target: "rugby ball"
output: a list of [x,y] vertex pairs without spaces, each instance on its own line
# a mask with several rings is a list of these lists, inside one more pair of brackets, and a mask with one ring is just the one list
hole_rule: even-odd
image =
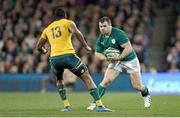
[[119,50],[115,48],[110,47],[104,51],[103,54],[107,57],[112,57],[116,55],[119,55],[120,53],[120,51]]

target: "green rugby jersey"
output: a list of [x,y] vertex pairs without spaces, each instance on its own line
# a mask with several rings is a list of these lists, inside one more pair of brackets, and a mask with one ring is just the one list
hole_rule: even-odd
[[[96,52],[103,53],[106,49],[110,47],[118,49],[121,53],[123,51],[123,47],[122,49],[121,45],[127,43],[129,40],[124,31],[121,30],[117,28],[113,27],[112,26],[112,30],[110,36],[105,36],[101,34],[97,40],[96,43]],[[121,60],[124,61],[130,61],[137,57],[136,53],[135,53],[134,49],[123,59]]]

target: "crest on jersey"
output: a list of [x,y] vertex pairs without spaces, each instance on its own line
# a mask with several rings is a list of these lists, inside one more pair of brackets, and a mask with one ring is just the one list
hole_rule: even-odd
[[112,44],[115,44],[116,40],[115,42],[115,39],[113,39],[111,40]]

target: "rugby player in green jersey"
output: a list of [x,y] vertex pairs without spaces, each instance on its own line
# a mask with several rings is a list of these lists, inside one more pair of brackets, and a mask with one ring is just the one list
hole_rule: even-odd
[[[101,98],[105,93],[106,89],[117,76],[124,70],[130,75],[132,85],[136,90],[140,91],[142,96],[144,100],[144,107],[146,108],[150,107],[151,103],[150,97],[148,89],[141,81],[141,77],[140,66],[139,61],[135,52],[131,45],[131,44],[129,40],[124,31],[114,27],[112,27],[111,22],[111,21],[107,16],[103,17],[99,20],[99,28],[101,33],[98,39],[97,38],[95,53],[96,58],[97,58],[103,61],[109,61],[109,64],[105,73],[104,77],[102,81],[99,85],[98,88],[100,96]],[[112,53],[114,49],[119,51],[120,53],[113,56],[109,56],[104,54],[105,50],[110,50],[110,47],[112,50],[113,48]],[[92,110],[97,106],[93,103],[91,103],[89,107],[87,107],[88,110]]]

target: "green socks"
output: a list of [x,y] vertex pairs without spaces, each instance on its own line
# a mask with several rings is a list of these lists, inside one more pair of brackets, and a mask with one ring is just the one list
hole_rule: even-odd
[[145,87],[144,91],[141,91],[141,94],[143,97],[149,95],[149,92],[147,87]]
[[96,101],[100,99],[98,92],[98,89],[96,88],[92,89],[89,90],[91,95],[94,99],[94,101]]
[[89,90],[91,95],[94,99],[94,104],[95,102],[97,106],[103,106],[103,105],[98,93],[98,89],[96,88]]
[[58,91],[60,96],[63,101],[67,99],[66,94],[66,90],[64,85],[63,84],[59,84],[58,86],[57,84]]
[[[98,95],[100,99],[105,94],[106,88],[105,87],[103,87],[100,85],[98,87],[96,91],[99,92],[99,95]],[[95,103],[96,100],[93,101]],[[92,93],[90,92],[90,93]],[[92,95],[92,94],[91,94]]]
[[99,84],[98,89],[100,98],[105,94],[106,88],[107,87],[103,87],[100,85]]
[[[90,93],[93,97],[95,101],[102,97],[105,93],[106,89],[106,88],[101,86],[100,84],[97,89],[94,89],[90,90]],[[99,98],[96,97],[97,95],[98,97]],[[98,94],[99,91],[99,96]]]
[[66,96],[66,90],[64,84],[59,84],[58,86],[57,84],[58,91],[61,98],[63,102],[64,106],[64,107],[69,106],[70,106],[70,104]]

